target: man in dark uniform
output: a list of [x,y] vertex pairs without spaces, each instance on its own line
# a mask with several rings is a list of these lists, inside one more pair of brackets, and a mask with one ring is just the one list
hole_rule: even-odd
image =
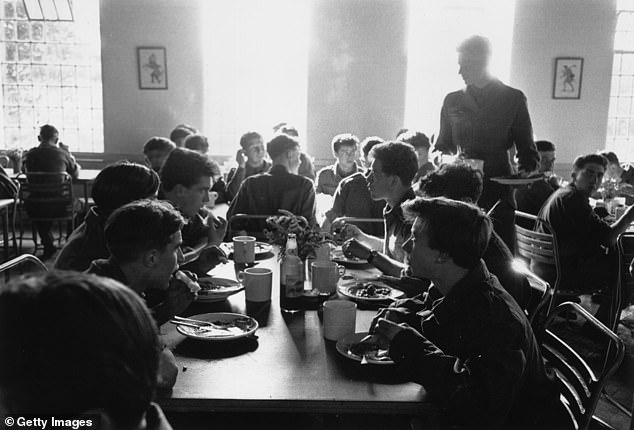
[[520,90],[509,87],[490,75],[488,67],[491,52],[489,40],[481,36],[472,36],[461,43],[457,49],[458,53],[459,72],[467,87],[451,93],[445,98],[441,113],[441,122],[439,135],[435,145],[435,150],[445,153],[457,154],[465,158],[482,160],[485,179],[483,193],[477,204],[486,210],[491,209],[500,199],[500,203],[492,216],[495,229],[510,249],[514,249],[514,213],[515,203],[513,189],[509,186],[492,182],[490,178],[509,175],[513,172],[507,150],[516,145],[520,176],[526,176],[537,169],[539,158],[532,136],[532,127],[525,96]]

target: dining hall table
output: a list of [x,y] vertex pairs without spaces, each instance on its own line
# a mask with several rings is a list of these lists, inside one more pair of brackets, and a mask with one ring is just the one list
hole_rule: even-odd
[[[422,386],[408,381],[398,374],[394,365],[361,364],[339,354],[334,342],[323,339],[322,314],[317,306],[293,315],[283,315],[279,305],[279,262],[274,251],[256,261],[256,267],[267,267],[273,270],[272,300],[264,304],[246,302],[243,290],[223,301],[208,303],[194,302],[183,315],[188,316],[212,312],[231,312],[249,315],[259,322],[256,337],[246,337],[229,341],[206,341],[187,338],[178,332],[173,324],[167,323],[159,328],[164,344],[173,351],[179,371],[175,386],[168,392],[161,392],[157,401],[166,412],[257,412],[323,414],[390,414],[432,418],[438,409]],[[378,306],[359,303],[356,315],[356,332],[366,332]],[[215,277],[236,279],[236,270],[233,261],[219,266],[209,273]],[[362,268],[348,268],[347,274],[362,277],[376,276],[377,271],[367,265]],[[311,284],[307,281],[305,288],[309,289]]]

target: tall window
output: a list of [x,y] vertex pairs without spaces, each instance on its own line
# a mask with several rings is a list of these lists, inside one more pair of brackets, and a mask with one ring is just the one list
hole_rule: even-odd
[[493,74],[502,80],[508,82],[513,31],[515,2],[511,0],[409,0],[410,16],[408,43],[408,61],[405,121],[405,126],[418,129],[428,134],[435,133],[439,127],[441,106],[446,93],[462,88],[464,83],[458,73],[456,48],[461,41],[473,34],[480,34],[490,38],[493,50],[490,68]]
[[212,143],[214,154],[235,154],[240,135],[252,129],[264,134],[269,134],[275,124],[284,121],[296,126],[303,138],[306,134],[307,110],[309,1],[287,0],[233,0],[229,1],[204,1],[204,31],[203,35],[204,57],[204,83],[205,87],[204,110],[205,123],[203,128]]
[[46,123],[56,126],[60,132],[60,140],[69,146],[72,151],[93,152],[103,152],[103,119],[99,22],[99,0],[77,0],[71,3],[73,21],[34,19],[39,17],[27,15],[23,0],[0,0],[0,82],[2,86],[2,102],[0,106],[0,149],[17,147],[28,148],[35,145],[39,126]]
[[614,46],[614,58],[612,74],[606,145],[607,149],[616,152],[623,160],[634,160],[634,108],[633,104],[634,94],[634,2],[619,0],[617,4],[617,21]]

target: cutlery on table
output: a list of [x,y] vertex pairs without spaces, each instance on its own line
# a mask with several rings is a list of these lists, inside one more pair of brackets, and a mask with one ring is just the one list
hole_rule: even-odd
[[180,325],[197,328],[203,328],[208,327],[216,329],[221,330],[229,331],[229,328],[221,325],[215,324],[211,322],[186,318],[178,316],[174,316],[170,322],[173,324]]

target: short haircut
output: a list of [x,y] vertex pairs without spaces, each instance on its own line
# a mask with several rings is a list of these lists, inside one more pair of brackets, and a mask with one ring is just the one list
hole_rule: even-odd
[[360,140],[356,136],[350,133],[337,134],[339,135],[334,136],[331,142],[331,146],[334,154],[338,153],[342,146],[350,146],[348,147],[358,146]]
[[402,207],[407,218],[413,219],[420,216],[426,223],[426,229],[429,240],[429,247],[448,254],[458,266],[468,269],[474,268],[483,256],[488,244],[492,231],[492,223],[486,214],[475,205],[441,197],[429,199],[420,197],[403,203]]
[[41,126],[39,132],[39,136],[41,137],[42,141],[46,142],[53,138],[54,136],[59,134],[58,129],[50,124],[46,124]]
[[208,177],[213,178],[216,170],[213,163],[206,156],[195,151],[183,148],[176,148],[169,155],[160,171],[161,184],[164,190],[170,191],[178,184],[182,185],[188,188],[199,182],[201,177]]
[[171,141],[175,142],[180,139],[184,138],[196,132],[189,129],[182,126],[177,126],[177,127],[173,129],[169,136]]
[[171,236],[182,228],[184,221],[183,217],[169,202],[153,200],[140,200],[125,205],[115,210],[108,218],[104,231],[107,248],[115,259],[122,263],[129,263],[137,260],[144,253],[153,249],[164,250],[171,240]]
[[380,137],[376,136],[369,136],[371,137],[367,137],[361,142],[361,146],[364,158],[368,158],[367,157],[371,149],[375,146],[379,144],[384,143],[384,139]]
[[587,164],[591,163],[598,164],[604,167],[604,170],[608,165],[608,159],[602,155],[598,154],[588,154],[586,155],[579,156],[574,160],[573,167],[576,169],[583,169]]
[[207,137],[200,134],[191,134],[185,138],[184,145],[185,148],[200,152],[206,154],[209,150],[209,145]]
[[262,139],[262,135],[255,131],[250,131],[246,133],[245,133],[241,136],[240,141],[239,143],[243,150],[247,151],[251,141],[251,140],[256,139]]
[[287,152],[300,147],[299,141],[295,137],[285,134],[281,133],[273,137],[267,144],[267,151],[269,155],[273,160],[280,156]]
[[420,191],[427,197],[445,197],[450,199],[463,201],[468,200],[473,203],[477,202],[483,190],[483,176],[482,172],[470,166],[463,163],[451,163],[442,165],[438,170],[430,172],[420,180]]
[[463,54],[471,54],[489,58],[491,54],[491,44],[488,38],[481,35],[473,35],[463,41],[459,44],[457,48],[457,52]]
[[155,136],[149,139],[144,145],[143,149],[143,153],[147,155],[151,151],[159,151],[166,154],[172,151],[176,146],[172,141],[164,137]]
[[546,152],[555,151],[555,146],[552,142],[545,140],[539,140],[535,142],[536,147],[539,152]]
[[613,164],[620,165],[620,163],[618,157],[615,152],[607,151],[602,151],[598,153],[608,160],[608,164]]
[[429,150],[430,146],[430,141],[428,137],[423,133],[418,131],[413,130],[409,130],[400,134],[397,138],[398,141],[406,143],[412,145],[415,149],[422,148]]
[[396,141],[390,141],[374,146],[371,151],[372,155],[377,159],[381,161],[383,173],[387,175],[394,175],[399,177],[404,186],[410,186],[412,181],[418,170],[418,159],[413,147],[409,144]]
[[274,133],[279,133],[288,135],[294,137],[299,137],[299,135],[298,130],[294,126],[289,124],[285,122],[281,122],[281,123],[276,124],[273,128]]
[[3,394],[8,413],[61,415],[66,414],[77,415],[91,409],[104,409],[121,429],[136,425],[150,405],[155,392],[159,360],[160,346],[155,323],[143,301],[134,291],[114,280],[93,275],[74,272],[46,272],[13,279],[0,294],[0,390]]
[[107,217],[111,212],[127,203],[137,200],[150,198],[156,195],[159,185],[159,179],[158,174],[146,166],[139,164],[125,161],[112,164],[104,168],[96,177],[92,187],[92,197],[101,215]]

